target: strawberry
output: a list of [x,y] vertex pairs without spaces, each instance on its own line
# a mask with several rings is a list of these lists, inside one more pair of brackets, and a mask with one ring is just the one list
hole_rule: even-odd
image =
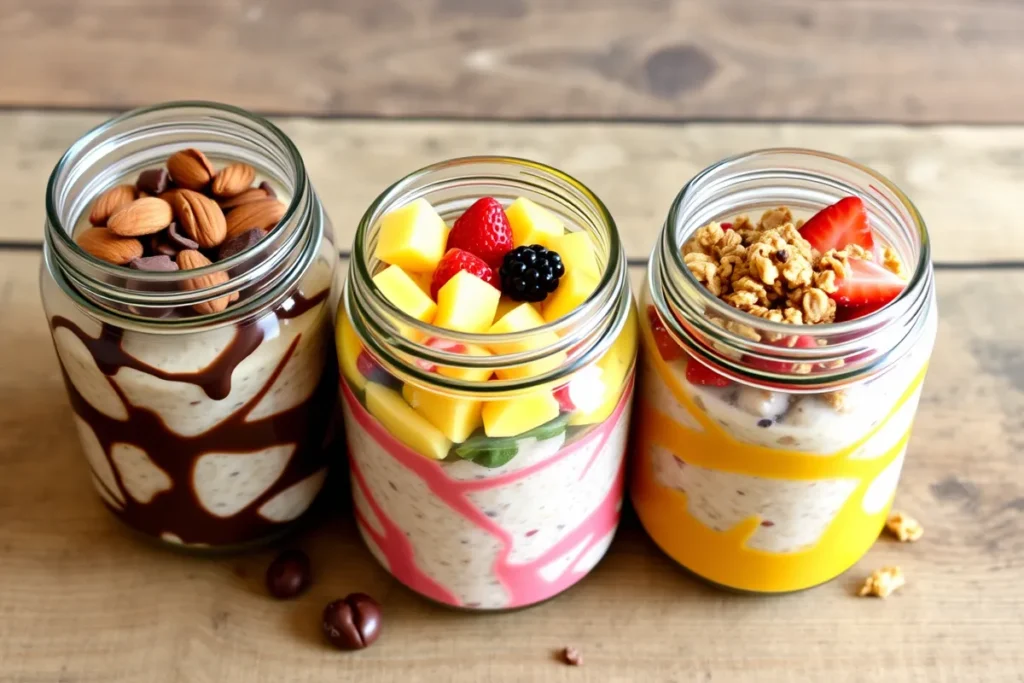
[[840,307],[862,309],[868,312],[878,309],[895,299],[903,290],[906,284],[901,278],[877,263],[859,259],[849,259],[849,271],[844,278],[837,278],[837,291],[830,295]]
[[431,286],[431,296],[436,302],[439,289],[445,285],[455,274],[464,270],[497,288],[499,288],[497,272],[481,259],[473,254],[460,248],[450,248],[438,264],[433,274]]
[[821,210],[809,219],[799,230],[801,236],[809,242],[813,248],[822,253],[832,249],[843,249],[851,243],[872,251],[874,244],[873,234],[868,224],[866,212],[862,201],[859,197],[849,196]]
[[653,335],[659,352],[661,356],[667,363],[678,359],[684,356],[683,350],[669,334],[662,321],[656,309],[653,305],[649,305],[647,309],[648,317]]
[[688,382],[696,385],[707,386],[724,387],[730,384],[729,380],[694,359],[691,359],[687,362],[685,375]]
[[[454,341],[436,337],[428,337],[422,342],[425,346],[457,354],[465,354],[468,348],[463,344]],[[414,362],[422,369],[428,372],[437,372],[437,365],[430,361],[417,358]]]
[[554,391],[554,397],[558,402],[562,412],[573,412],[576,408],[571,398],[569,388],[569,384],[565,384]]
[[[791,372],[794,364],[787,361],[783,361],[746,356],[744,361],[751,367],[771,372],[783,374]],[[792,348],[818,348],[817,342],[811,337],[804,335],[797,336],[795,343]],[[777,346],[789,346],[785,339],[776,343]]]
[[502,206],[495,198],[483,197],[470,206],[455,222],[448,236],[447,249],[457,248],[467,251],[479,257],[491,267],[495,269],[499,268],[506,253],[513,249],[513,238],[510,224]]

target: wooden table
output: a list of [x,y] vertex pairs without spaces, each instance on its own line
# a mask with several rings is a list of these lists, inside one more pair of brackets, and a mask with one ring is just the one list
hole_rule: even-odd
[[[637,1],[437,0],[264,3],[93,2],[8,0],[0,19],[0,304],[0,683],[174,683],[586,681],[800,681],[987,682],[1024,680],[1024,486],[1020,478],[1024,445],[1024,234],[1019,219],[1024,183],[1024,140],[1023,111],[1024,8],[1014,3],[812,0]],[[723,156],[765,146],[800,145],[852,156],[890,176],[917,202],[933,233],[941,320],[938,340],[896,504],[926,525],[925,538],[909,546],[883,538],[854,569],[824,587],[785,597],[741,597],[704,587],[658,552],[629,512],[608,556],[586,580],[554,601],[525,611],[492,615],[460,614],[429,604],[390,579],[362,547],[344,505],[297,541],[312,557],[318,581],[305,597],[286,604],[267,599],[260,583],[272,551],[228,559],[197,559],[154,548],[129,535],[97,502],[88,479],[37,292],[45,179],[64,148],[115,108],[198,95],[295,117],[277,119],[301,149],[343,245],[372,197],[398,176],[435,160],[469,153],[509,153],[545,161],[578,176],[604,198],[618,221],[632,264],[643,264],[674,193],[699,169]],[[354,655],[332,651],[321,640],[317,621],[324,602],[356,590],[372,593],[385,605],[385,634],[375,646]],[[887,601],[853,597],[864,576],[886,563],[903,566],[909,585]],[[584,652],[584,667],[567,667],[554,656],[567,643]],[[943,120],[1008,126],[915,125]]]

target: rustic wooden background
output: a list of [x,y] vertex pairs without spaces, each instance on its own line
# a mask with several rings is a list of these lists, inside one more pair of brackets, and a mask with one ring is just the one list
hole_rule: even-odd
[[[0,414],[0,683],[308,683],[323,681],[689,681],[962,683],[1024,681],[1024,497],[1020,453],[1024,445],[1024,229],[1024,2],[1003,0],[299,0],[0,0]],[[621,229],[636,281],[672,196],[694,172],[723,156],[770,145],[810,146],[854,157],[890,176],[914,198],[932,229],[941,317],[939,337],[897,503],[925,523],[925,539],[910,547],[884,539],[848,574],[824,587],[791,596],[749,599],[712,590],[689,578],[655,549],[629,513],[608,557],[582,584],[551,603],[508,615],[465,615],[427,604],[386,576],[361,547],[343,502],[335,501],[328,519],[297,541],[312,556],[318,579],[310,594],[291,604],[266,599],[259,584],[272,550],[227,560],[199,560],[152,548],[129,536],[97,503],[86,477],[37,292],[45,180],[61,152],[83,132],[120,109],[183,97],[221,100],[270,114],[297,141],[343,245],[363,210],[382,188],[409,170],[449,156],[507,152],[551,163],[576,175],[606,200]],[[385,604],[385,634],[374,647],[352,656],[331,651],[319,639],[316,615],[327,600],[354,590],[371,592]],[[886,602],[852,597],[863,576],[882,564],[900,564],[908,574],[908,587]],[[557,663],[552,653],[567,643],[582,649],[586,664],[577,670]]]

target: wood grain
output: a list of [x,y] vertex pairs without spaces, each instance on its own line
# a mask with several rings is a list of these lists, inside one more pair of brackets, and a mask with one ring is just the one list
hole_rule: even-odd
[[[123,683],[308,683],[327,680],[479,683],[483,681],[808,681],[969,682],[1017,681],[1024,668],[1024,486],[1019,477],[1019,454],[1024,445],[1024,320],[1010,315],[1024,295],[1024,271],[939,272],[940,335],[897,501],[926,524],[926,537],[913,546],[882,539],[854,569],[830,584],[806,592],[775,598],[742,597],[713,590],[690,578],[656,550],[630,515],[604,562],[576,588],[546,605],[510,614],[476,615],[447,611],[414,596],[379,569],[357,539],[342,492],[326,500],[327,520],[295,542],[312,556],[318,580],[309,594],[293,602],[275,602],[264,596],[260,581],[271,551],[231,559],[197,559],[157,549],[131,536],[94,500],[37,294],[38,253],[0,252],[0,296],[5,320],[0,341],[0,622],[0,683],[84,682]],[[318,614],[325,601],[354,590],[367,591],[383,601],[385,632],[376,646],[357,654],[337,654],[320,642]],[[862,578],[873,569],[892,562],[905,568],[909,586],[886,602],[852,597]],[[552,653],[568,643],[582,649],[586,664],[577,670],[558,663]]]
[[1022,122],[1024,90],[1017,86],[1024,60],[1024,5],[988,0],[829,0],[632,0],[567,0],[556,3],[539,0],[317,0],[248,2],[229,0],[203,2],[96,0],[6,0],[0,24],[0,64],[18,66],[5,70],[0,104],[126,108],[170,99],[209,98],[263,111],[301,114],[489,117],[634,117],[999,122]]
[[[631,124],[330,121],[287,118],[277,120],[302,151],[312,178],[334,224],[339,245],[349,245],[360,216],[377,194],[403,175],[424,165],[455,156],[502,153],[542,160],[575,175],[602,197],[615,217],[630,258],[646,259],[674,196],[688,179],[710,163],[740,152],[771,146],[804,146],[849,156],[877,169],[900,185],[921,209],[933,235],[934,259],[943,262],[1024,260],[1024,231],[1007,228],[1019,222],[1020,187],[1024,187],[1024,126],[999,128],[873,126],[794,124]],[[67,146],[106,116],[92,114],[0,113],[0,158],[8,161],[0,167],[0,240],[38,242],[42,234],[46,178]]]

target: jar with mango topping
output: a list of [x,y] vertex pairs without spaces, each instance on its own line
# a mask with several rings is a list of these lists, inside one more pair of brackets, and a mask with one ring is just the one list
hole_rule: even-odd
[[691,179],[675,200],[650,258],[641,307],[641,395],[637,407],[637,446],[632,464],[631,498],[646,531],[667,554],[696,575],[723,587],[761,593],[795,591],[826,582],[852,566],[876,540],[893,500],[936,331],[937,318],[928,235],[921,217],[909,199],[886,178],[851,161],[810,150],[777,149],[754,152],[715,164]]
[[415,592],[451,607],[498,611],[530,605],[556,595],[582,579],[606,553],[618,525],[624,485],[624,458],[632,398],[637,326],[624,255],[614,223],[601,201],[578,181],[554,169],[530,161],[498,157],[473,157],[443,162],[408,175],[382,194],[367,210],[359,226],[339,315],[337,340],[342,376],[341,389],[358,529],[371,552],[392,575]]

